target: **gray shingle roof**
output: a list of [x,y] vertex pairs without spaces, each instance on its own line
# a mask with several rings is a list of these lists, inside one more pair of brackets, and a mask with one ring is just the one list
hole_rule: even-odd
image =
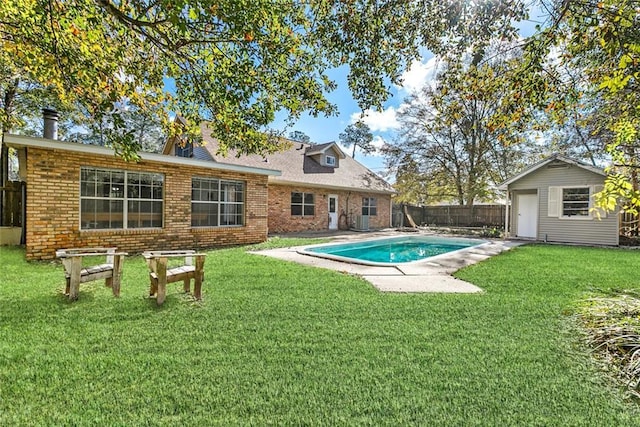
[[224,163],[280,170],[282,175],[269,177],[269,182],[275,184],[296,184],[337,189],[365,191],[381,193],[394,193],[392,186],[376,174],[349,156],[339,152],[345,157],[340,156],[339,167],[335,168],[321,165],[315,158],[306,154],[310,152],[316,153],[319,148],[324,149],[333,143],[315,145],[292,141],[291,148],[276,153],[263,156],[259,155],[243,155],[236,158],[236,152],[230,150],[227,157],[217,156],[218,142],[211,135],[205,123],[201,127],[204,146],[211,156],[213,160]]
[[550,156],[545,158],[534,164],[526,168],[500,184],[499,184],[498,188],[505,191],[509,185],[517,181],[527,175],[552,162],[558,160],[570,164],[572,164],[584,169],[600,175],[607,176],[603,169],[578,160],[567,157],[559,153],[555,153]]

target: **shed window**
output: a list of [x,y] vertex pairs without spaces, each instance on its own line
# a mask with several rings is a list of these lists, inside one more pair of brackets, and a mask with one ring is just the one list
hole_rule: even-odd
[[89,167],[81,167],[80,197],[80,207],[81,229],[113,229],[136,228],[149,228],[162,227],[163,221],[163,196],[164,176],[160,174],[101,169]]
[[573,188],[562,188],[562,217],[589,217],[590,215],[589,211],[590,203],[590,187],[577,187]]
[[[563,219],[593,219],[594,217],[592,198],[593,194],[602,191],[603,185],[594,185],[590,186],[570,187],[549,187],[548,198],[548,216]],[[594,215],[600,218],[605,218],[607,215],[605,211],[600,210]]]
[[291,216],[315,216],[315,199],[313,193],[293,192],[291,194]]

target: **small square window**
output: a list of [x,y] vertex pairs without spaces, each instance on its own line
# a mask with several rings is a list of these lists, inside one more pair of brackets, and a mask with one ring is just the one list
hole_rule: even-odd
[[179,143],[175,145],[175,155],[179,157],[184,157],[188,158],[193,157],[193,144],[190,142],[186,142],[182,143]]
[[291,192],[291,216],[315,216],[315,198],[313,193]]
[[326,164],[329,166],[335,166],[336,164],[336,159],[335,157],[330,155],[326,155]]
[[375,216],[377,215],[377,202],[376,198],[366,198],[366,197],[362,199],[362,215]]

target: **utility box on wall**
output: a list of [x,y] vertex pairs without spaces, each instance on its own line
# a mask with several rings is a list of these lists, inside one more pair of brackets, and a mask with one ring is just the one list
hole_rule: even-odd
[[369,229],[369,216],[367,215],[355,215],[354,218],[354,229],[360,231],[368,231]]

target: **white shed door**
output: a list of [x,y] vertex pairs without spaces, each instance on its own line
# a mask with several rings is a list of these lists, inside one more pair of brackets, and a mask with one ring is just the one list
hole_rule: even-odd
[[517,218],[517,237],[533,238],[537,238],[538,200],[537,194],[522,194],[517,196],[518,207]]

